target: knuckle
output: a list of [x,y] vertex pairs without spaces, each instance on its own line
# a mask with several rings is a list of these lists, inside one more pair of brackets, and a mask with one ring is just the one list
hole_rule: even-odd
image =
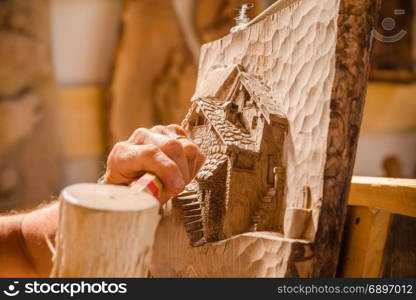
[[198,146],[193,143],[187,143],[187,144],[183,146],[185,153],[189,156],[196,156],[198,154],[199,150]]
[[122,142],[118,142],[114,145],[113,149],[110,154],[109,156],[109,160],[115,160],[119,158],[121,153],[127,148],[127,143],[123,141]]
[[165,143],[163,147],[163,149],[166,153],[167,152],[172,155],[177,156],[181,154],[183,150],[183,146],[182,145],[178,140],[172,139],[168,139]]
[[171,124],[166,127],[177,132],[181,132],[185,133],[184,129],[180,126],[176,124]]
[[148,135],[149,134],[148,129],[144,128],[139,128],[134,131],[133,136],[136,138],[134,139],[139,139],[143,137]]
[[196,154],[196,160],[202,164],[205,162],[206,157],[205,156],[203,152],[198,149],[197,153]]
[[141,151],[143,156],[148,157],[152,157],[156,155],[160,152],[160,150],[156,145],[152,144],[141,145]]
[[152,126],[151,131],[160,132],[164,132],[165,128],[165,127],[161,125],[157,125],[153,127]]

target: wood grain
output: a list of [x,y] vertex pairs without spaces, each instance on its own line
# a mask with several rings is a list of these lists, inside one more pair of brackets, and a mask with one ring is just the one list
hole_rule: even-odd
[[313,251],[313,263],[311,275],[315,277],[330,277],[334,276],[339,255],[340,245],[346,213],[346,207],[360,129],[365,99],[367,83],[370,69],[370,59],[372,48],[372,40],[371,31],[376,25],[380,2],[369,0],[341,0],[338,24],[338,33],[336,57],[336,72],[331,99],[331,112],[325,168],[324,177],[324,188],[320,219]]
[[369,277],[381,277],[384,251],[389,229],[391,217],[391,213],[384,210],[375,208],[358,206],[349,207],[346,221],[346,225],[343,241],[338,276],[343,277],[352,277],[356,278]]
[[56,235],[56,252],[53,258],[53,263],[52,277],[146,277],[147,275],[154,235],[158,221],[159,202],[152,196],[144,192],[138,192],[122,186],[91,184],[79,184],[65,188],[62,192],[60,198],[60,214],[58,227]]
[[354,206],[364,206],[383,209],[392,213],[404,215],[412,217],[416,217],[416,179],[385,178],[369,177],[361,177],[353,176],[348,204]]
[[[271,88],[273,95],[287,117],[289,124],[288,140],[284,149],[284,164],[286,168],[287,179],[285,185],[285,207],[299,208],[306,204],[305,195],[309,198],[312,211],[312,219],[309,225],[310,233],[307,240],[287,239],[276,233],[253,234],[256,238],[251,247],[246,248],[248,233],[222,241],[195,248],[190,246],[177,208],[167,209],[157,233],[152,271],[153,276],[196,276],[200,277],[221,276],[245,276],[249,277],[278,276],[296,276],[307,277],[313,274],[312,263],[313,255],[312,246],[320,214],[328,212],[321,210],[323,194],[324,170],[330,112],[330,102],[335,70],[335,59],[338,1],[303,1],[299,0],[277,9],[275,14],[267,15],[246,29],[226,36],[220,40],[204,45],[202,49],[196,95],[198,96],[213,69],[237,64],[241,64],[245,70],[261,79]],[[220,270],[212,261],[225,261]]]

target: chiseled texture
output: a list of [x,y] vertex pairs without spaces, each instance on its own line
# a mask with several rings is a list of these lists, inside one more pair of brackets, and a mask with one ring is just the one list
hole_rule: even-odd
[[[289,122],[289,130],[284,163],[287,169],[287,178],[285,190],[286,207],[303,207],[305,203],[305,187],[309,188],[311,193],[313,217],[313,231],[317,229],[323,194],[324,170],[325,165],[332,85],[334,80],[337,21],[339,1],[333,0],[295,0],[286,7],[241,31],[226,36],[220,40],[207,44],[202,47],[197,88],[204,81],[212,67],[222,65],[241,64],[248,73],[261,77],[272,90]],[[165,215],[157,235],[152,272],[154,276],[247,276],[251,277],[278,276],[311,276],[312,249],[305,242],[280,238],[270,233],[264,235],[248,234],[217,243],[197,248],[190,248],[186,236],[182,236],[181,222],[174,219],[180,217],[174,213]],[[253,242],[249,248],[247,240]],[[168,245],[169,252],[164,248]],[[291,249],[296,245],[296,251]]]
[[155,277],[284,277],[287,270],[287,264],[292,247],[290,240],[280,238],[276,235],[260,232],[243,234],[216,243],[204,245],[200,247],[191,247],[183,225],[179,209],[167,209],[157,231],[152,258],[151,275]]

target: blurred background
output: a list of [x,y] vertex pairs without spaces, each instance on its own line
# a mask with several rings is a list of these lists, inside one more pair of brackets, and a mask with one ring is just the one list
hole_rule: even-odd
[[[234,26],[238,8],[248,1],[234,0],[0,0],[0,211],[34,206],[57,195],[62,187],[77,182],[95,182],[104,173],[106,156],[113,143],[128,137],[135,128],[161,124],[180,123],[187,109],[196,81],[199,49],[202,44],[222,37]],[[380,21],[375,32],[375,49],[364,117],[355,166],[355,175],[416,178],[416,42],[415,0],[383,0]],[[251,18],[271,4],[274,0],[250,0],[256,5],[249,12]]]

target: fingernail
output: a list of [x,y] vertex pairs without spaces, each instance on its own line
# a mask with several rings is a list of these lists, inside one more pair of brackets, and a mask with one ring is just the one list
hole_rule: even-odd
[[181,190],[185,187],[185,183],[181,178],[177,178],[173,180],[173,187],[177,190]]

